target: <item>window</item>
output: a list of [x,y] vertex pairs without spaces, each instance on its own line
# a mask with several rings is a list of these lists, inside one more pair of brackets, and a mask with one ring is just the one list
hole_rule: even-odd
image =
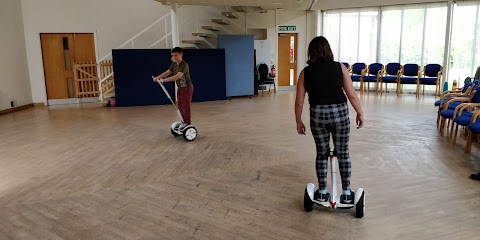
[[344,62],[353,63],[358,61],[358,50],[359,28],[359,15],[358,11],[353,13],[341,13],[340,24],[341,25],[340,32],[340,50],[339,61]]
[[390,7],[386,7],[382,12],[380,57],[380,61],[385,64],[392,62],[399,62],[403,64],[413,63],[422,66],[429,64],[438,64],[443,65],[443,61],[445,48],[445,33],[447,17],[447,10],[446,3],[441,3],[437,4],[425,4]]
[[401,36],[402,14],[402,10],[393,10],[391,11],[384,11],[382,17],[381,31],[380,60],[382,63],[387,64],[391,62],[400,62],[400,46]]
[[347,62],[351,64],[358,62],[364,62],[368,64],[372,62],[376,62],[377,40],[377,33],[379,12],[377,8],[359,9],[336,11],[329,11],[325,12],[323,26],[324,31],[323,35],[329,40],[335,59],[341,62]]
[[411,63],[415,63],[422,66],[422,58],[423,48],[422,50],[423,37],[424,25],[425,9],[408,9],[403,11],[403,25],[401,40],[400,62],[404,64]]
[[441,7],[437,8],[431,8],[427,9],[426,21],[423,56],[423,63],[424,65],[437,63],[443,65],[444,63],[445,41],[445,34],[447,21],[446,17],[447,13],[447,7]]
[[449,80],[452,81],[455,79],[463,86],[463,80],[467,77],[473,77],[477,66],[480,63],[478,53],[479,53],[478,38],[478,3],[459,3],[454,10],[452,30],[452,40],[451,45],[450,60]]
[[340,14],[325,14],[323,29],[323,35],[327,38],[329,42],[335,59],[338,60],[339,54],[340,29]]
[[377,62],[376,57],[377,59],[377,51],[378,19],[379,11],[367,11],[360,13],[360,22],[359,29],[360,33],[359,44],[358,50],[359,48],[358,62],[371,63]]

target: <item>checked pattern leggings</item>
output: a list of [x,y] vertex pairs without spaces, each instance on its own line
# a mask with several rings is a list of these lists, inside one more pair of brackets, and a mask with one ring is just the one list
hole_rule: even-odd
[[350,123],[348,107],[347,103],[341,103],[343,104],[321,105],[311,106],[310,111],[310,121],[311,129],[316,145],[317,154],[316,159],[316,171],[320,190],[325,190],[327,186],[328,158],[330,151],[329,142],[330,144],[330,135],[332,135],[334,145],[337,155],[343,190],[350,190],[351,166],[351,162],[349,154],[349,141]]

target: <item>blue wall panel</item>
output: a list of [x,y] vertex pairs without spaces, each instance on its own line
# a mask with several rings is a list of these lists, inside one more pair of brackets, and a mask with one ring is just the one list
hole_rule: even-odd
[[220,35],[218,38],[219,49],[225,49],[226,81],[226,93],[227,97],[254,95],[254,35]]

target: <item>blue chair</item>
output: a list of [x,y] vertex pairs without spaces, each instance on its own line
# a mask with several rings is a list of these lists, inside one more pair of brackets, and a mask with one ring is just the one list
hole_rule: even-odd
[[[401,70],[403,66],[399,63],[390,63],[386,65],[384,73],[380,78],[380,86],[381,94],[383,94],[383,83],[385,83],[385,92],[388,92],[388,83],[394,83],[396,87],[397,86],[399,77],[400,77],[400,70]],[[397,94],[398,92],[398,87],[397,89]]]
[[363,76],[365,75],[367,66],[366,65],[365,63],[356,63],[352,65],[352,73],[351,78],[353,82],[359,82],[360,84],[360,92],[363,92]]
[[[459,93],[451,93],[447,94],[444,98],[435,102],[435,106],[438,106],[437,119],[437,128],[439,128],[440,124],[441,116],[441,112],[443,111],[445,104],[446,103],[450,100],[456,98],[466,97],[468,98],[472,97],[472,92],[475,88],[476,85],[474,83],[470,83],[465,85],[463,90]],[[457,101],[453,101],[448,105],[447,109],[454,110],[458,105],[462,103],[463,102]]]
[[424,67],[424,70],[419,80],[421,86],[422,84],[423,88],[423,96],[425,93],[425,85],[435,85],[436,87],[435,95],[438,96],[440,95],[440,85],[441,79],[443,72],[443,68],[441,65],[437,64],[429,64]]
[[470,153],[471,151],[471,149],[473,134],[480,134],[480,119],[477,118],[480,116],[480,110],[476,110],[471,120],[471,123],[468,125],[467,130],[467,137],[465,153]]
[[350,73],[351,69],[350,67],[351,67],[349,63],[344,62],[340,63],[343,64],[349,71]]
[[397,87],[397,93],[403,93],[403,85],[407,84],[408,85],[417,85],[416,90],[416,96],[419,97],[419,80],[422,73],[420,71],[420,66],[417,64],[405,64],[401,72]]
[[[445,127],[445,121],[448,120],[447,126],[447,130],[450,126],[450,120],[454,120],[460,108],[464,106],[465,105],[461,105],[461,103],[470,103],[473,101],[478,101],[480,104],[480,87],[476,87],[472,92],[469,97],[458,97],[450,99],[444,104],[443,108],[444,109],[440,111],[441,120],[440,125],[440,132],[441,136],[443,136]],[[455,104],[455,102],[461,102],[453,109],[449,108],[450,103],[451,104]]]
[[366,83],[368,84],[367,89],[368,92],[370,88],[370,83],[375,83],[376,85],[376,91],[378,94],[379,83],[379,79],[381,76],[384,70],[384,68],[383,64],[377,63],[373,63],[368,66],[365,76],[363,76],[363,83],[367,82]]
[[[453,117],[453,122],[451,130],[452,135],[451,140],[453,144],[456,144],[456,142],[458,131],[459,126],[466,127],[471,123],[472,117],[473,117],[475,108],[479,107],[480,105],[479,103],[475,103],[467,104],[469,103],[465,104],[462,104],[457,107]],[[454,128],[455,126],[455,130],[453,130]],[[474,101],[473,99],[472,102]]]
[[[472,88],[468,88],[473,85],[475,84],[471,82],[466,84],[465,83],[464,87],[458,90],[456,90],[448,91],[444,92],[444,97],[441,99],[436,101],[434,104],[437,107],[441,105],[442,105],[442,103],[446,102],[446,100],[452,97],[457,97],[466,96],[471,92]],[[468,94],[467,92],[468,90]]]

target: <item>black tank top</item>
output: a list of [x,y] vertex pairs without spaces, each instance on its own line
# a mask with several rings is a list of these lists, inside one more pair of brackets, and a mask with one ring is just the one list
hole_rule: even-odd
[[332,61],[330,62],[318,63],[307,66],[304,70],[304,79],[306,91],[309,97],[309,102],[311,106],[320,105],[325,105],[346,103],[347,99],[343,90],[343,72],[340,63]]

